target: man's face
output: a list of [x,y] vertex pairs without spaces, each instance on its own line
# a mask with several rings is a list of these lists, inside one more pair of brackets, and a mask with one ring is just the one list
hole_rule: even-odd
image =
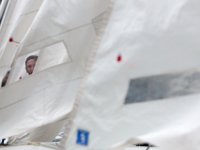
[[26,66],[26,70],[29,75],[31,75],[33,72],[36,62],[36,60],[32,59],[31,59],[27,61]]

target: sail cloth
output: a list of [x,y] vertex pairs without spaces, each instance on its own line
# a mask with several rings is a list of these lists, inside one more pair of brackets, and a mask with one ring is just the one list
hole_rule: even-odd
[[[34,75],[26,77],[19,81],[15,81],[16,77],[12,78],[14,83],[10,82],[8,86],[0,90],[0,123],[0,135],[4,137],[19,134],[58,120],[63,117],[71,111],[81,79],[84,75],[85,65],[90,53],[89,49],[93,43],[97,43],[90,55],[97,54],[91,59],[91,63],[88,67],[90,71],[85,79],[84,87],[81,91],[73,111],[76,115],[73,126],[67,126],[67,130],[66,149],[116,149],[122,146],[130,145],[142,142],[148,142],[163,149],[181,150],[198,149],[199,139],[199,99],[199,66],[200,62],[199,55],[199,17],[200,11],[198,7],[200,2],[196,0],[170,0],[163,2],[156,0],[151,1],[113,0],[113,7],[107,11],[108,22],[103,34],[94,41],[98,29],[103,27],[94,21],[100,21],[109,1],[92,0],[82,1],[63,0],[49,1],[45,0],[31,25],[31,29],[23,37],[23,42],[20,46],[14,59],[13,70],[19,70],[17,63],[33,53],[38,52],[39,58]],[[56,60],[63,52],[63,45],[66,52],[61,62]],[[43,60],[51,61],[50,65],[45,64]],[[55,57],[51,56],[55,47]],[[5,61],[10,57],[4,57]],[[61,47],[61,51],[56,49]],[[11,76],[16,76],[13,72]]]
[[1,59],[0,60],[0,78],[1,80],[6,73],[6,72],[11,69],[11,64],[12,66],[13,62],[22,43],[24,36],[29,28],[39,9],[42,2],[42,1],[38,0],[34,1],[30,0],[24,0],[20,1],[14,0],[12,1],[8,1],[8,5],[7,6],[6,11],[4,14],[4,18],[1,25],[0,36],[1,36],[0,43],[0,55]]
[[[16,57],[15,55],[9,83],[5,88],[0,88],[0,95],[1,99],[0,104],[0,137],[7,137],[30,131],[30,130],[58,121],[64,117],[70,112],[81,80],[84,74],[85,66],[89,53],[90,48],[98,32],[98,27],[105,10],[109,1],[105,0],[89,0],[85,1],[79,0],[58,0],[54,1],[44,0],[30,26],[23,37],[23,41],[18,48]],[[32,76],[26,76],[19,80],[17,72],[22,68],[24,68],[24,62],[27,57],[33,54],[35,55],[37,51],[38,59],[34,72]],[[7,57],[3,59],[10,59]],[[22,62],[20,68],[20,62]]]
[[119,148],[121,146],[131,145],[143,142],[148,142],[161,148],[159,149],[184,150],[199,149],[200,121],[199,123],[200,105],[200,67],[200,46],[199,44],[200,32],[199,28],[200,24],[199,14],[200,16],[200,2],[197,0],[173,0],[163,1],[155,0],[151,1],[139,0],[114,0],[111,15],[107,26],[104,33],[97,42],[96,48],[91,52],[97,55],[91,61],[88,74],[85,79],[85,83],[76,102],[75,117],[65,144],[67,150],[92,149],[102,150]]

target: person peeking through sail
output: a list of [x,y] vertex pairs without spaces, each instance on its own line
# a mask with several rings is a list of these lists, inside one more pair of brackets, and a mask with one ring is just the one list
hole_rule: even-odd
[[[29,76],[30,75],[33,73],[38,57],[37,55],[31,55],[27,57],[25,61],[25,69]],[[24,77],[20,76],[19,79],[22,79]]]
[[25,62],[25,67],[27,68],[25,68],[27,73],[30,75],[33,73],[35,67],[38,57],[39,56],[33,55],[32,55],[28,57],[27,58]]

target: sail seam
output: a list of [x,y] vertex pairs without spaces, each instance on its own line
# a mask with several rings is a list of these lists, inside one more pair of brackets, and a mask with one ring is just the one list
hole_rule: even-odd
[[62,140],[60,144],[60,148],[64,148],[63,147],[68,141],[70,137],[70,133],[72,132],[72,128],[74,124],[75,117],[76,117],[80,106],[81,98],[83,97],[84,93],[84,88],[85,82],[86,82],[91,71],[92,66],[93,66],[96,59],[96,54],[98,50],[100,44],[102,40],[108,23],[111,15],[113,11],[112,12],[114,3],[112,0],[110,0],[107,8],[103,17],[103,19],[102,23],[100,27],[100,29],[97,34],[96,40],[94,42],[90,52],[90,56],[87,63],[85,68],[85,72],[84,77],[82,81],[78,92],[75,100],[73,108],[69,115],[69,119],[67,121],[66,119],[65,128],[65,140]]

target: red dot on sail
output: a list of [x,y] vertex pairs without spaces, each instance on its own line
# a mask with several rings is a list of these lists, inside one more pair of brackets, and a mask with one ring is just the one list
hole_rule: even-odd
[[117,56],[117,61],[120,62],[122,61],[122,56],[120,55]]
[[12,37],[10,39],[9,37],[9,42],[13,42],[14,41]]

